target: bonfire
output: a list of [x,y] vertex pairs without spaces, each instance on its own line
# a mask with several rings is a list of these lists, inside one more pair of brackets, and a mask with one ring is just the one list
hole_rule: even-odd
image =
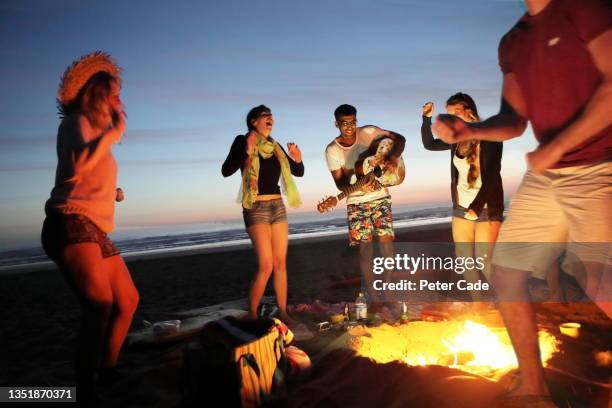
[[[380,363],[386,363],[394,361],[401,361],[411,366],[440,365],[452,367],[494,380],[500,379],[504,374],[519,366],[506,329],[501,327],[492,327],[469,320],[462,321],[442,321],[438,322],[416,321],[394,326],[386,324],[376,327],[368,328],[366,332],[352,332],[348,343],[359,355],[370,358]],[[545,366],[555,353],[559,351],[559,342],[552,334],[540,329],[539,336],[542,362]]]

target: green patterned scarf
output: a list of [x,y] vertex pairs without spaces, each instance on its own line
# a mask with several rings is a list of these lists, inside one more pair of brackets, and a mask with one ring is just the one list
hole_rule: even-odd
[[242,204],[244,208],[250,209],[258,196],[258,181],[260,166],[260,161],[259,156],[268,159],[274,154],[280,163],[281,169],[281,180],[282,190],[288,198],[288,202],[291,207],[297,208],[301,203],[300,196],[292,176],[288,159],[278,143],[274,140],[266,139],[257,133],[254,151],[247,163],[242,175]]

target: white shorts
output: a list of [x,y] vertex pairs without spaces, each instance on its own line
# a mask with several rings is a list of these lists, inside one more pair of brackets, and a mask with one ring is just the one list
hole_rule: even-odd
[[611,267],[612,231],[612,162],[601,163],[547,170],[541,176],[528,171],[525,175],[518,190],[512,199],[506,219],[502,224],[494,252],[492,263],[497,266],[531,272],[534,277],[544,278],[552,263],[562,258],[562,267],[565,272],[575,274],[572,269],[581,263],[592,262],[606,264],[609,271]]

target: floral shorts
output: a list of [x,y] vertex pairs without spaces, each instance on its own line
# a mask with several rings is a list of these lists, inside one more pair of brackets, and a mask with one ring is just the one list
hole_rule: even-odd
[[355,246],[362,242],[372,242],[373,234],[378,237],[387,236],[394,237],[393,220],[390,197],[386,197],[368,202],[356,204],[348,204],[347,207],[349,231],[349,246]]
[[97,243],[100,247],[101,253],[103,258],[111,257],[121,253],[104,232],[88,218],[79,214],[71,214],[49,213],[44,222],[41,237],[42,245],[48,257],[55,261],[59,260],[63,250],[68,245],[88,242]]

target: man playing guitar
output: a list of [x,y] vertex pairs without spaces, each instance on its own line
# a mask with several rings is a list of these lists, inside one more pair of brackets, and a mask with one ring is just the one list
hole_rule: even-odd
[[[349,230],[349,246],[359,246],[359,263],[371,300],[378,301],[378,297],[372,287],[374,279],[372,268],[373,244],[373,235],[378,238],[380,252],[383,257],[394,257],[393,241],[394,237],[391,198],[387,188],[377,180],[373,178],[359,189],[347,195],[347,207]],[[355,170],[356,163],[362,154],[367,151],[374,140],[382,137],[390,139],[393,143],[387,162],[392,167],[397,166],[397,161],[404,148],[405,138],[399,134],[373,126],[357,127],[357,111],[355,107],[345,104],[338,107],[334,112],[335,120],[335,126],[340,130],[340,134],[328,145],[325,151],[327,164],[338,189],[344,191],[357,181],[358,175]],[[381,163],[379,159],[375,164],[384,167],[386,163]]]

